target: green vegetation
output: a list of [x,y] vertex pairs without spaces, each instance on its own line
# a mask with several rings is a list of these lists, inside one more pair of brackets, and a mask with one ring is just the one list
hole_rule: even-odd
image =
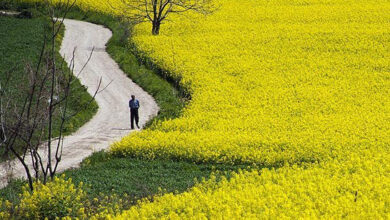
[[[161,160],[153,160],[149,161],[132,158],[121,158],[115,157],[103,152],[97,152],[83,161],[80,168],[66,171],[64,174],[72,179],[76,186],[82,181],[85,186],[85,190],[90,201],[93,202],[95,197],[100,201],[104,201],[107,196],[117,195],[127,203],[123,204],[125,209],[136,203],[137,200],[143,198],[150,198],[154,195],[167,192],[181,193],[191,187],[198,181],[204,178],[208,178],[212,172],[218,173],[229,176],[229,172],[247,168],[244,166],[231,166],[223,164],[195,164],[190,162]],[[22,187],[25,183],[19,180],[16,180],[0,191],[0,198],[6,199],[14,203],[18,203],[18,196],[22,191]]]
[[157,160],[146,161],[134,158],[123,158],[113,157],[106,153],[102,152],[98,152],[83,161],[81,168],[67,171],[65,172],[66,176],[71,177],[75,183],[82,182],[89,186],[88,194],[97,196],[101,193],[108,195],[113,192],[120,195],[127,194],[131,197],[134,202],[139,198],[147,197],[158,193],[160,188],[170,192],[181,192],[194,185],[195,179],[199,180],[210,175],[213,171],[227,171],[239,168],[238,167],[221,165],[222,164],[196,164],[188,162],[179,161]]
[[[0,53],[2,58],[0,61],[0,79],[4,79],[8,72],[12,73],[9,89],[11,97],[18,103],[22,103],[24,98],[20,90],[27,82],[27,75],[25,71],[25,65],[30,64],[34,67],[38,61],[40,52],[43,45],[44,34],[50,22],[45,18],[39,15],[35,18],[31,19],[19,19],[11,17],[0,17],[0,29],[5,31],[0,32]],[[69,115],[78,112],[91,98],[85,87],[76,79],[72,86],[72,91],[70,97]],[[98,105],[94,102],[66,123],[64,133],[69,134],[75,131],[91,118],[97,112]],[[4,149],[0,149],[0,161],[10,157]],[[57,51],[59,51],[59,47],[62,37],[63,29],[57,40]],[[63,61],[59,53],[57,53],[57,60],[61,63]],[[56,119],[54,127],[59,127],[59,118]],[[62,66],[68,71],[65,64]]]
[[10,17],[0,17],[0,29],[2,30],[0,33],[0,52],[1,56],[0,63],[0,80],[4,77],[7,72],[12,71],[12,75],[10,85],[12,86],[10,91],[13,97],[21,101],[22,97],[18,96],[21,91],[16,90],[18,82],[26,82],[27,78],[24,70],[26,62],[36,63],[37,62],[42,45],[42,41],[44,34],[46,21],[42,18],[30,19],[18,19]]

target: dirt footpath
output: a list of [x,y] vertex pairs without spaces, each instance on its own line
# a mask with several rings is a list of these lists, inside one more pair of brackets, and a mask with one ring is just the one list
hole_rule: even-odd
[[[83,159],[96,151],[108,148],[112,142],[119,140],[130,132],[130,120],[128,102],[132,93],[140,102],[140,125],[141,127],[150,119],[156,115],[159,109],[152,96],[151,96],[134,83],[120,70],[118,66],[105,51],[105,45],[112,35],[110,30],[101,26],[85,22],[73,20],[65,20],[65,33],[60,52],[69,65],[75,47],[75,74],[80,71],[90,55],[92,48],[94,49],[91,59],[79,77],[82,84],[88,87],[88,93],[93,94],[97,88],[100,77],[102,78],[102,88],[109,84],[108,87],[97,95],[96,100],[99,106],[98,112],[92,119],[73,134],[65,138],[64,143],[64,149],[59,171],[61,171],[78,166]],[[14,178],[25,178],[24,167],[17,161],[13,161],[10,167],[12,167],[12,174]],[[4,187],[7,183],[7,164],[3,162],[0,166],[0,188]]]

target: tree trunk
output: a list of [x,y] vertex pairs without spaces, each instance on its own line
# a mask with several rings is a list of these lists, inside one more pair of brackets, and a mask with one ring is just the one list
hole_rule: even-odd
[[159,35],[160,28],[160,24],[162,23],[158,22],[153,22],[152,33],[154,35]]

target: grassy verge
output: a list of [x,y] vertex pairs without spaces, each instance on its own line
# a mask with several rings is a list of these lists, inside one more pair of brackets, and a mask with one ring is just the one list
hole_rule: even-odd
[[[8,71],[12,72],[10,87],[10,94],[16,103],[23,103],[23,96],[21,96],[20,86],[27,83],[27,76],[25,72],[25,64],[29,63],[35,66],[38,60],[39,54],[43,43],[43,38],[49,22],[46,18],[38,16],[38,17],[31,19],[19,19],[11,17],[0,17],[0,30],[7,30],[0,33],[0,53],[2,58],[0,61],[0,79],[3,79]],[[77,79],[73,84],[70,99],[69,113],[72,114],[79,111],[91,98],[84,86],[83,87]],[[85,123],[90,120],[97,110],[97,104],[94,102],[66,123],[64,133],[69,134],[75,131]],[[0,149],[0,161],[7,159],[11,156],[4,149]],[[58,51],[62,34],[61,34],[57,40],[57,60],[62,63],[62,59]],[[54,122],[54,128],[59,127],[59,115]],[[70,71],[65,66],[66,71]]]

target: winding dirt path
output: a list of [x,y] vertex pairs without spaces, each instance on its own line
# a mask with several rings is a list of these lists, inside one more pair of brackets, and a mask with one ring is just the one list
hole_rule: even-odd
[[[87,61],[92,49],[94,49],[91,59],[79,77],[82,84],[88,87],[88,93],[93,94],[97,88],[100,77],[102,78],[102,88],[109,84],[107,88],[101,92],[96,96],[96,100],[99,106],[98,112],[92,119],[73,134],[65,138],[62,160],[59,166],[59,171],[61,171],[78,166],[83,159],[96,151],[108,148],[112,142],[119,140],[130,132],[128,100],[133,93],[140,102],[140,126],[142,126],[150,119],[156,115],[159,109],[152,96],[151,96],[134,83],[122,72],[118,66],[105,51],[105,45],[112,35],[110,30],[101,26],[85,22],[73,20],[65,20],[64,23],[66,29],[60,52],[69,65],[74,49],[75,51],[75,73],[79,72]],[[0,188],[6,186],[10,170],[6,167],[12,167],[12,174],[13,178],[25,178],[24,167],[16,160],[8,164],[4,163],[0,164]]]

